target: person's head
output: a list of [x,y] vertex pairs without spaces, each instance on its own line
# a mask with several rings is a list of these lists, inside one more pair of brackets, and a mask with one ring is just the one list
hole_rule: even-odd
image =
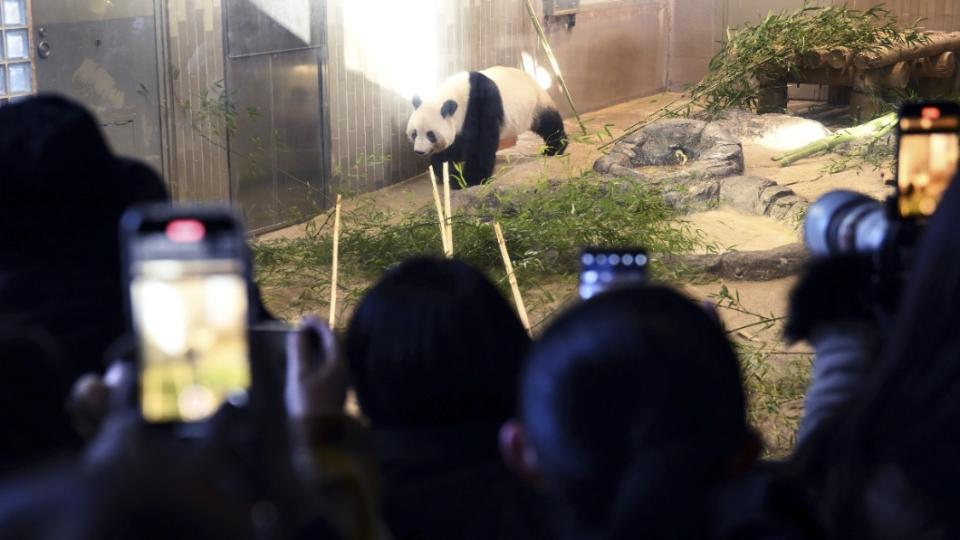
[[529,344],[529,338],[513,310],[495,286],[479,271],[460,261],[420,258],[408,261],[388,271],[360,302],[349,325],[345,351],[361,408],[374,427],[395,428],[444,425],[473,420],[502,420],[512,415],[516,407],[516,390],[524,355]]
[[754,460],[758,448],[746,420],[744,391],[735,354],[716,318],[678,292],[661,286],[643,286],[605,293],[570,308],[551,325],[531,350],[522,382],[518,421],[506,423],[500,435],[504,457],[516,471],[568,505],[579,527],[613,537],[639,523],[651,534],[655,525],[643,519],[659,515],[679,536],[684,525],[669,518],[685,512],[712,487]]
[[74,374],[101,367],[100,357],[109,342],[123,331],[122,287],[117,225],[122,212],[134,203],[167,200],[166,189],[157,175],[145,165],[113,156],[94,117],[81,106],[60,97],[39,96],[0,108],[0,161],[5,165],[0,180],[0,304],[0,317],[9,317],[20,325],[42,329],[54,338],[64,361],[72,364]]

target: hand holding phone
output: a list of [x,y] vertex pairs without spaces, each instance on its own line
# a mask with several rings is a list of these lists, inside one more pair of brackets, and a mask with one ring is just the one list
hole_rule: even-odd
[[296,330],[288,332],[286,338],[286,373],[285,396],[288,417],[293,418],[335,416],[343,413],[348,385],[347,369],[340,355],[335,335],[325,323],[313,317],[308,317],[303,319]]
[[195,423],[208,419],[227,401],[245,404],[251,383],[247,334],[249,269],[244,258],[244,231],[233,210],[223,207],[182,207],[163,204],[132,209],[122,217],[121,228],[130,318],[137,342],[139,374],[139,399],[141,415],[147,422],[159,424]]

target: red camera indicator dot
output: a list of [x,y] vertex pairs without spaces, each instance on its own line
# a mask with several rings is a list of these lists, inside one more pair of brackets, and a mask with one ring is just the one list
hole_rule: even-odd
[[925,119],[934,120],[941,118],[941,110],[937,107],[929,106],[921,108],[921,117]]
[[206,231],[204,224],[198,220],[190,219],[180,219],[169,222],[166,227],[165,232],[168,239],[176,243],[191,243],[200,241],[205,237]]

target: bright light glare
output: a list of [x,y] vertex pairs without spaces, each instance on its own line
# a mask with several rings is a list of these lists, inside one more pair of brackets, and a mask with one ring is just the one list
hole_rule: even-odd
[[528,52],[522,52],[521,55],[522,66],[524,71],[532,75],[537,82],[544,90],[548,90],[552,85],[553,80],[551,74],[545,67],[538,65],[535,59]]
[[827,136],[829,133],[822,125],[817,122],[804,119],[796,119],[778,128],[765,134],[756,141],[760,145],[771,150],[787,151],[796,149]]
[[294,35],[305,44],[311,43],[311,30],[310,26],[311,16],[310,0],[251,0],[258,9]]
[[342,3],[344,32],[344,62],[349,71],[362,74],[366,79],[407,99],[415,95],[428,96],[439,84],[439,56],[438,29],[447,23],[440,20],[439,4],[448,0],[407,0],[403,1],[365,0],[350,0]]
[[144,279],[134,286],[133,293],[139,298],[135,299],[141,319],[141,330],[144,334],[145,339],[158,347],[167,354],[173,356],[182,354],[186,347],[186,330],[184,322],[186,318],[185,307],[181,293],[171,284],[160,280]]

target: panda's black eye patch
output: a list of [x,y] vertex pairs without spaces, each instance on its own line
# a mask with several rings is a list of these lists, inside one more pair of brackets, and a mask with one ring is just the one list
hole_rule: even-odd
[[437,142],[437,138],[434,133],[433,131],[428,131],[426,135],[427,139],[432,143],[436,143]]
[[417,137],[417,131],[415,130],[411,132],[410,135],[411,140],[415,140]]

